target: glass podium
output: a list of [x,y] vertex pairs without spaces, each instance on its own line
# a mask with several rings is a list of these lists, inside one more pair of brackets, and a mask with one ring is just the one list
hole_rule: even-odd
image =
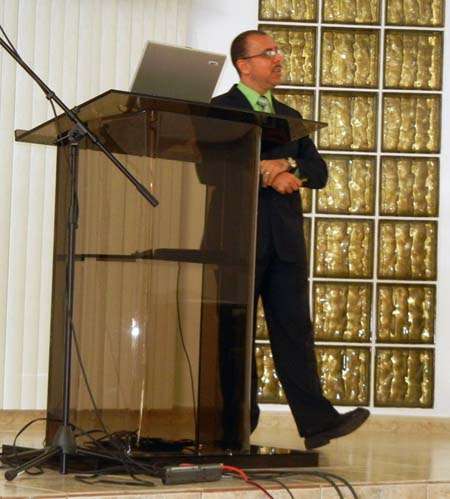
[[[160,451],[188,451],[189,455],[250,454],[250,384],[253,344],[253,288],[260,145],[262,139],[275,145],[304,136],[324,125],[319,123],[111,90],[75,108],[78,116],[160,202],[153,208],[118,169],[85,137],[78,146],[77,178],[72,178],[68,165],[72,146],[58,140],[74,126],[64,115],[27,131],[16,131],[17,141],[58,146],[48,407],[48,418],[61,420],[63,404],[64,335],[67,289],[68,226],[70,215],[70,185],[75,180],[77,189],[73,324],[74,339],[70,381],[70,422],[87,430],[100,426],[86,384],[86,380],[103,421],[109,432],[120,432],[140,456]],[[316,453],[297,453],[303,457],[296,465],[317,465]],[[233,313],[233,332],[223,325],[223,310]],[[54,435],[57,423],[47,422],[47,441]]]

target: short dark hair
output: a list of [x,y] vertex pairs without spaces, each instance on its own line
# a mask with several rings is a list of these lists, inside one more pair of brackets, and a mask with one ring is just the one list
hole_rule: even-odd
[[247,54],[247,40],[250,36],[257,35],[266,35],[268,34],[261,30],[248,30],[241,33],[235,37],[231,44],[230,52],[231,60],[234,66],[238,73],[240,73],[239,69],[236,63],[238,59],[244,58]]

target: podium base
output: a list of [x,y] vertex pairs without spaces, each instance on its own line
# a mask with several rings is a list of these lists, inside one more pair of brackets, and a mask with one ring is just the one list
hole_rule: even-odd
[[[270,468],[285,468],[318,467],[318,453],[313,451],[304,451],[271,447],[251,446],[249,451],[236,450],[230,451],[217,448],[209,448],[203,447],[200,451],[176,452],[131,452],[130,457],[146,464],[154,464],[160,466],[178,465],[183,463],[202,464],[220,463],[245,468],[263,469]],[[112,465],[110,460],[76,454],[67,456],[67,473],[77,473],[104,467]],[[3,445],[0,460],[7,463],[10,458],[19,465],[21,458],[20,453],[36,450],[19,446],[14,448],[10,445]],[[45,464],[50,468],[59,469],[60,456],[55,456]],[[111,456],[117,456],[116,452],[110,452]]]

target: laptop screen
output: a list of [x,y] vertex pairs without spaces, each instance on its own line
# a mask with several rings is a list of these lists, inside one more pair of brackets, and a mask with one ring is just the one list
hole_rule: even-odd
[[159,43],[149,41],[146,46],[131,87],[130,91],[160,97],[164,97],[199,102],[209,103],[222,70],[226,55]]

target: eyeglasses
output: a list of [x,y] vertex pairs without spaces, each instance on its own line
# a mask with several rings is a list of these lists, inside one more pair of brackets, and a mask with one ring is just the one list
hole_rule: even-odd
[[258,54],[253,55],[249,56],[240,57],[240,59],[249,59],[257,57],[266,57],[272,59],[276,57],[278,55],[283,55],[282,49],[278,48],[270,48]]

